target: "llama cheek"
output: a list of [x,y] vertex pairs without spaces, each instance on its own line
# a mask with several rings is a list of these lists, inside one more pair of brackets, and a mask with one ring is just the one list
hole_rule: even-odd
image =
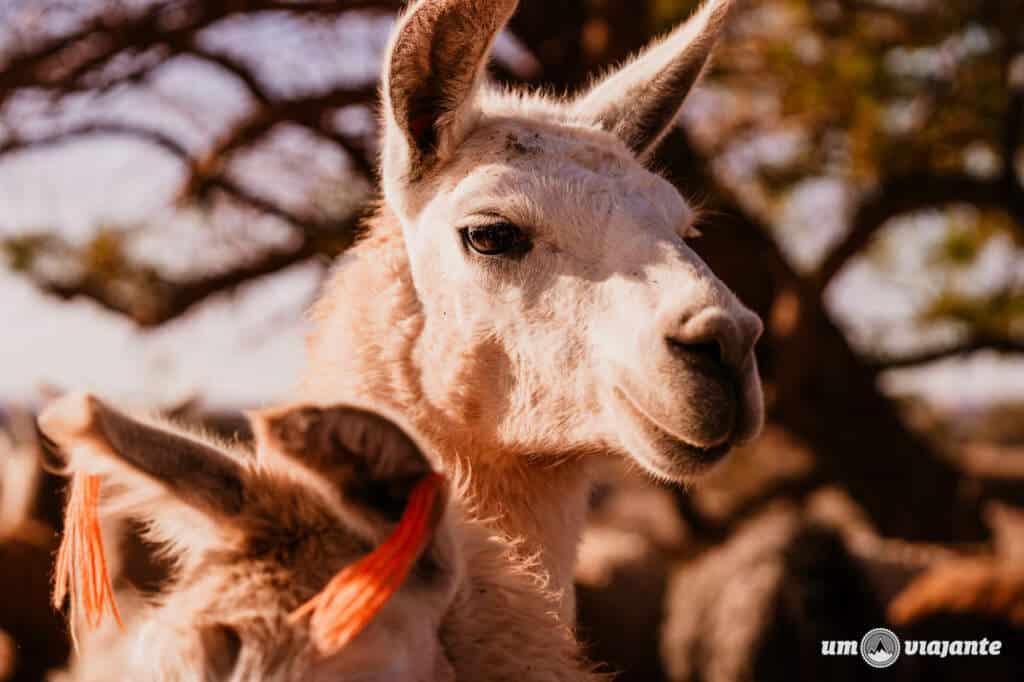
[[336,654],[314,665],[307,676],[303,678],[313,682],[368,682],[419,682],[420,678],[415,675],[407,645],[398,638],[389,636],[381,627],[371,627]]
[[422,368],[423,387],[430,403],[440,409],[453,424],[496,424],[503,420],[509,409],[509,385],[515,375],[512,360],[500,342],[488,333],[482,331],[477,333],[469,332],[454,338],[440,334],[431,335],[420,349],[419,363]]

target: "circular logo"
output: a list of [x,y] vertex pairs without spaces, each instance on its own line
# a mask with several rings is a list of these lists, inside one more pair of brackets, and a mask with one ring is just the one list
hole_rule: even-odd
[[865,634],[860,643],[860,652],[862,657],[867,664],[876,668],[885,668],[891,666],[900,655],[901,647],[899,639],[891,630],[884,628],[874,628]]

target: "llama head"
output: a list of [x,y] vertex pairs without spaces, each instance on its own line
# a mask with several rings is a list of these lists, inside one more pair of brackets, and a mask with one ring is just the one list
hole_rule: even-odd
[[538,95],[489,88],[483,76],[491,44],[515,8],[516,0],[421,0],[410,7],[396,27],[383,71],[384,127],[382,173],[385,198],[401,222],[413,280],[425,316],[424,341],[417,350],[425,395],[473,434],[475,447],[532,453],[568,454],[610,450],[627,453],[653,474],[679,481],[758,432],[764,412],[753,348],[763,326],[683,241],[694,232],[695,211],[671,184],[644,165],[674,120],[688,91],[700,75],[729,12],[732,0],[709,0],[687,23],[573,100],[559,101]]
[[450,606],[461,569],[445,499],[433,505],[425,523],[433,533],[403,583],[352,641],[338,651],[325,649],[314,631],[317,622],[296,611],[350,567],[369,556],[390,535],[417,485],[433,470],[418,446],[392,422],[372,413],[348,407],[279,409],[249,415],[257,438],[257,454],[234,452],[168,426],[129,417],[91,396],[77,395],[58,400],[40,416],[40,429],[68,457],[68,470],[101,478],[101,513],[130,515],[147,523],[153,539],[165,545],[178,564],[177,578],[143,622],[132,624],[135,641],[131,649],[142,670],[162,671],[168,679],[240,680],[255,679],[338,679],[422,681],[454,679],[438,635],[441,619]]

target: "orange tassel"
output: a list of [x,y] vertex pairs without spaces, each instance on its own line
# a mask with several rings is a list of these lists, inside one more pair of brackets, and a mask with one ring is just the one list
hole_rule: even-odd
[[115,599],[107,566],[98,514],[101,481],[99,476],[78,473],[73,476],[65,513],[64,531],[56,562],[53,606],[59,610],[69,593],[71,597],[71,620],[73,628],[76,623],[76,615],[80,609],[88,626],[95,628],[101,623],[106,607],[123,630],[123,623]]
[[435,499],[443,479],[441,475],[433,473],[426,476],[414,489],[399,523],[389,538],[364,558],[340,571],[322,590],[290,615],[289,622],[296,622],[310,614],[310,629],[315,644],[324,656],[335,653],[351,641],[364,629],[402,584],[429,539],[429,528]]

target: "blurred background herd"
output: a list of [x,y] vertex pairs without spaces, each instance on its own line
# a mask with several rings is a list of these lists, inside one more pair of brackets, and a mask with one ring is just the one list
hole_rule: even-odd
[[[688,491],[661,487],[612,465],[596,491],[578,573],[580,630],[592,656],[628,680],[732,682],[771,680],[1024,680],[1024,0],[745,0],[718,53],[714,69],[692,97],[654,164],[705,211],[695,248],[767,323],[758,351],[769,417],[764,435]],[[351,244],[375,191],[377,72],[387,33],[402,2],[374,0],[0,0],[0,680],[38,680],[68,656],[67,632],[46,599],[64,484],[39,467],[32,416],[48,396],[83,387],[245,438],[237,410],[286,398],[302,364],[303,313],[335,258]],[[692,0],[525,0],[497,47],[493,78],[568,93],[692,12]],[[953,660],[905,657],[887,671],[821,655],[821,639],[854,639],[883,624],[907,638],[1003,639],[1002,656]],[[124,579],[145,580],[145,565]]]

